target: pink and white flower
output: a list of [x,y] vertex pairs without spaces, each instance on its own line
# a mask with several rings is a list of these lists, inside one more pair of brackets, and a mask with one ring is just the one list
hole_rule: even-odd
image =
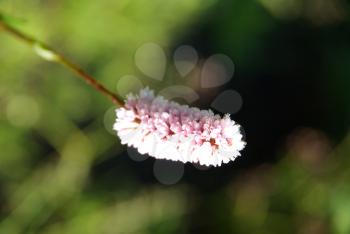
[[220,115],[216,115],[210,110],[202,110],[185,105],[181,105],[175,102],[166,100],[161,96],[155,96],[153,91],[148,88],[144,88],[138,95],[129,94],[124,106],[116,110],[117,118],[114,127],[122,143],[135,148],[142,154],[148,154],[153,157],[159,159],[164,159],[176,161],[196,163],[208,166],[220,166],[233,160],[240,155],[240,151],[244,148],[246,144],[242,139],[242,135],[240,131],[240,126],[230,119],[230,115],[226,115],[222,118]]

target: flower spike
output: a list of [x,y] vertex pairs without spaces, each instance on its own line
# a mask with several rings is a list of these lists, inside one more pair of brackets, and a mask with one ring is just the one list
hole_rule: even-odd
[[121,140],[121,143],[136,148],[140,154],[148,154],[153,157],[159,159],[164,159],[176,161],[196,163],[208,166],[220,166],[233,160],[240,155],[240,151],[244,148],[246,144],[242,139],[242,135],[240,131],[240,126],[230,119],[229,115],[222,116],[216,115],[210,110],[201,110],[185,105],[181,105],[175,102],[166,100],[163,96],[155,96],[153,91],[148,88],[140,90],[138,95],[129,94],[124,106],[116,110],[117,119],[114,128]]

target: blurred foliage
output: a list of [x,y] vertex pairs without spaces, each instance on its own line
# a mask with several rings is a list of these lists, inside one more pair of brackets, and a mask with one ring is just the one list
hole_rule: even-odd
[[[190,43],[199,50],[202,60],[211,53],[221,52],[230,55],[238,66],[234,81],[227,85],[239,90],[243,95],[245,106],[237,117],[246,128],[248,147],[240,160],[223,167],[201,171],[190,165],[186,165],[184,178],[180,183],[168,187],[158,183],[152,173],[152,158],[142,162],[132,162],[124,152],[111,128],[113,120],[113,107],[101,96],[60,66],[43,61],[24,45],[0,32],[0,233],[12,234],[23,233],[208,233],[350,233],[350,180],[349,167],[350,139],[348,135],[350,74],[349,6],[345,0],[297,0],[215,1],[183,0],[175,1],[117,0],[85,1],[0,0],[0,11],[6,19],[20,29],[45,41],[75,61],[112,90],[116,90],[119,79],[125,75],[136,75],[143,78],[142,83],[157,89],[178,82],[171,72],[162,83],[141,75],[133,61],[136,49],[146,42],[154,42],[164,47],[169,58],[173,48],[182,43]],[[221,90],[197,90],[205,95],[200,105],[208,106],[208,98]]]

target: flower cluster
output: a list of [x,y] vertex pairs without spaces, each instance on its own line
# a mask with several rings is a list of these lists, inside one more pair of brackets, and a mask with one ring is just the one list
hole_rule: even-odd
[[223,117],[216,115],[210,110],[200,110],[197,108],[192,108],[186,105],[181,105],[175,102],[166,100],[161,96],[155,96],[153,91],[147,88],[141,90],[138,95],[129,94],[124,106],[116,110],[117,118],[114,127],[123,144],[134,147],[142,154],[148,154],[156,158],[176,161],[196,163],[208,166],[219,166],[233,160],[240,155],[240,151],[244,148],[246,143],[242,139],[242,135],[240,132],[240,126],[230,119],[229,114]]

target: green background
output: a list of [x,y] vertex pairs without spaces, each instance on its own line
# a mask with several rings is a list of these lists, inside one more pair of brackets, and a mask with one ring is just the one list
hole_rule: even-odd
[[[118,91],[118,82],[126,75],[136,76],[143,84],[159,90],[173,84],[185,84],[196,90],[202,97],[195,105],[207,109],[215,96],[225,89],[236,89],[243,97],[243,107],[234,117],[244,128],[248,144],[241,157],[234,162],[219,168],[200,170],[186,163],[184,177],[174,185],[161,185],[153,175],[154,159],[150,158],[143,162],[132,162],[112,130],[115,107],[102,96],[61,66],[44,61],[24,44],[0,30],[0,234],[32,233],[222,233],[350,233],[350,138],[348,134],[350,102],[350,41],[349,2],[340,0],[207,0],[150,1],[110,0],[45,1],[41,0],[0,0],[0,10],[15,27],[46,42],[78,64],[113,91]],[[193,73],[184,81],[174,69],[172,54],[178,45],[192,45],[198,51],[201,61],[216,53],[222,53],[231,57],[235,64],[235,75],[227,85],[213,89],[201,89],[198,85],[198,77]],[[162,82],[143,75],[134,62],[135,51],[147,41],[161,45],[167,56],[167,71]],[[131,83],[121,87],[126,90],[133,88]]]

